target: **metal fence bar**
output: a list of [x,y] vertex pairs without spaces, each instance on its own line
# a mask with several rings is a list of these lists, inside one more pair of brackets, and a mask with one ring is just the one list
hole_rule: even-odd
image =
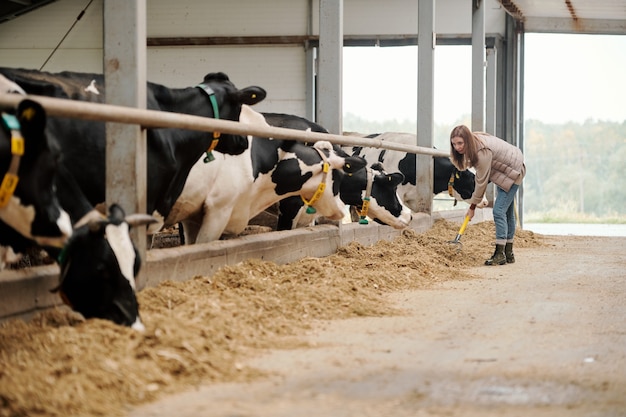
[[138,124],[145,128],[176,128],[211,132],[216,131],[225,133],[293,140],[303,142],[327,141],[342,146],[359,146],[401,151],[411,153],[445,157],[449,156],[448,152],[431,148],[403,144],[373,139],[305,131],[275,127],[255,126],[232,121],[215,119],[178,113],[139,109],[128,107],[33,95],[0,94],[0,108],[15,108],[21,100],[28,98],[39,102],[46,110],[47,114],[51,116],[75,118],[99,121],[106,121],[131,124]]

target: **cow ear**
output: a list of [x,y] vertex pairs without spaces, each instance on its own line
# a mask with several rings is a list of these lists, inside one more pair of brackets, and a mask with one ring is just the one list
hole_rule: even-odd
[[405,178],[403,174],[399,172],[395,172],[397,173],[388,174],[384,174],[376,175],[375,177],[375,181],[380,182],[384,182],[392,185],[393,186],[397,186],[403,183],[404,179]]
[[392,174],[378,174],[374,176],[374,182],[384,186],[389,186],[396,187],[404,182],[404,175],[400,172],[395,172]]
[[237,93],[237,101],[241,104],[253,105],[258,103],[264,99],[267,95],[266,91],[262,88],[257,86],[252,86],[239,90]]
[[137,213],[126,216],[125,220],[131,227],[145,225],[155,223],[159,221],[156,218],[147,214]]
[[29,99],[25,99],[19,103],[17,111],[17,117],[20,123],[20,128],[23,135],[28,138],[40,137],[44,130],[46,122],[46,114],[42,106],[38,103]]
[[359,171],[367,166],[367,162],[364,158],[356,156],[349,156],[344,158],[345,162],[343,167],[343,171],[350,174]]
[[377,163],[373,163],[370,167],[374,170],[378,171],[385,172],[385,169],[381,162],[375,162]]

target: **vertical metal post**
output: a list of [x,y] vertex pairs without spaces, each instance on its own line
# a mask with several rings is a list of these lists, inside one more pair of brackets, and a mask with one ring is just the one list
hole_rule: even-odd
[[485,49],[485,5],[483,0],[473,0],[472,3],[472,115],[471,120],[472,124],[471,129],[474,131],[485,131],[485,125]]
[[[486,122],[484,131],[497,136],[496,125],[496,117],[497,113],[496,102],[497,61],[497,50],[494,46],[486,49],[487,62],[486,75],[486,115],[485,120]],[[486,197],[492,207],[495,197],[495,191],[493,183],[489,183],[486,190]]]
[[[520,149],[524,152],[525,146],[524,125],[525,121],[523,109],[524,107],[524,70],[525,66],[524,62],[525,52],[525,35],[521,30],[518,34],[519,45],[518,48],[519,55],[518,56],[519,60],[518,69],[519,69],[518,76],[518,117],[519,127],[517,140],[515,142]],[[520,226],[523,227],[524,223],[524,184],[523,182],[518,191],[518,208],[517,206]]]
[[[316,78],[317,74],[316,68],[317,48],[312,46],[309,41],[306,41],[304,46],[306,71],[305,77],[305,117],[312,121],[316,121],[316,86],[317,82]],[[313,0],[308,0],[307,5],[307,35],[313,35]]]
[[495,110],[495,135],[501,138],[505,138],[506,114],[506,106],[508,95],[506,88],[507,70],[507,47],[502,36],[496,35],[494,39],[494,43],[493,48],[495,51],[495,102],[494,106]]
[[318,100],[317,117],[318,123],[327,128],[331,133],[342,134],[342,82],[343,68],[342,64],[343,34],[343,0],[320,0],[319,34],[318,78]]
[[305,117],[312,121],[316,121],[316,114],[315,110],[316,106],[316,53],[317,49],[313,46],[312,48],[308,42],[305,48],[306,70],[305,91],[306,111]]
[[493,47],[486,49],[487,64],[486,73],[486,118],[485,131],[489,133],[497,136],[496,125],[496,118],[497,114],[496,101],[497,71],[498,73],[497,62],[497,49]]
[[[146,0],[108,0],[103,2],[104,50],[104,72],[106,87],[106,103],[146,109]],[[146,182],[147,172],[145,132],[137,125],[113,123],[106,123],[106,204],[117,203],[128,213],[146,213]],[[145,227],[133,229],[133,238],[143,259],[145,259],[146,243]]]
[[[417,107],[418,111],[417,118],[417,146],[433,147],[434,127],[434,57],[436,42],[436,35],[434,27],[435,17],[435,0],[419,0],[418,5],[418,98]],[[430,214],[432,210],[433,192],[433,163],[432,156],[416,154],[416,171],[417,201],[418,211]]]
[[507,93],[504,97],[505,119],[504,131],[500,137],[512,143],[516,143],[513,139],[517,137],[518,116],[518,98],[517,94],[518,88],[518,69],[519,65],[518,52],[519,48],[518,41],[518,29],[516,21],[507,13],[506,20],[506,39],[505,43],[506,51],[506,69],[506,81],[504,87]]

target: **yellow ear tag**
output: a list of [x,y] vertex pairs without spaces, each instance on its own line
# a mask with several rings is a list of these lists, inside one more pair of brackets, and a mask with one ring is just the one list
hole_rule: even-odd
[[16,131],[13,131],[13,134],[11,140],[11,151],[13,155],[23,156],[24,152],[24,140],[20,133]]
[[29,107],[27,108],[26,108],[22,111],[21,116],[23,119],[31,121],[33,117],[34,117],[36,112],[34,108],[30,107]]
[[10,199],[13,195],[19,180],[18,176],[8,172],[5,174],[1,184],[0,185],[0,208],[5,207],[8,203]]

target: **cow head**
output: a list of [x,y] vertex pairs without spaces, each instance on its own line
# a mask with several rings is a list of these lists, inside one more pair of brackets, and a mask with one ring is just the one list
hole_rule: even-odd
[[[412,215],[410,209],[402,204],[397,193],[398,185],[402,183],[404,176],[400,172],[388,174],[375,165],[370,168],[359,170],[349,175],[344,176],[340,185],[340,198],[343,203],[355,208],[365,216],[369,217],[380,223],[399,229],[406,228],[412,219]],[[301,198],[288,197],[279,202],[277,230],[290,230],[300,226],[312,225],[319,216],[305,214]],[[366,210],[364,206],[365,196],[369,198]]]
[[0,129],[0,173],[2,184],[0,188],[0,220],[26,238],[30,239],[41,245],[61,247],[65,244],[72,232],[70,218],[60,205],[54,189],[54,181],[61,153],[58,144],[45,134],[46,114],[41,105],[34,101],[26,99],[19,103],[16,117],[4,113]]
[[471,198],[475,188],[475,174],[468,170],[460,171],[455,168],[453,173],[451,175],[448,183],[449,187],[449,192],[452,188],[452,195],[457,194],[454,198],[465,200]]
[[[205,93],[206,97],[209,101],[209,107],[212,108],[214,118],[235,121],[239,121],[242,105],[253,105],[263,100],[266,96],[266,92],[263,88],[256,86],[251,86],[240,90],[231,82],[226,74],[220,72],[207,74],[204,78],[203,82],[197,86],[201,90]],[[222,134],[215,131],[213,144],[210,150],[214,150],[223,153],[235,155],[241,154],[248,146],[248,141],[246,136],[231,134]]]
[[397,187],[404,182],[404,175],[399,172],[389,174],[385,172],[382,166],[377,163],[346,178],[341,184],[340,196],[343,202],[356,208],[363,217],[367,216],[379,223],[388,225],[398,229],[406,228],[412,219],[412,215],[410,209],[402,204],[397,193]]
[[98,318],[105,319],[140,330],[145,329],[139,316],[135,284],[135,278],[139,271],[141,264],[139,255],[129,236],[130,226],[145,224],[155,221],[153,217],[142,214],[125,216],[123,209],[115,204],[110,207],[108,219],[99,215],[94,219],[78,222],[72,237],[59,257],[60,271],[60,285],[52,291],[59,291],[64,302],[86,318]]
[[[303,177],[310,176],[302,185],[300,192],[303,202],[308,206],[309,210],[332,220],[341,220],[344,215],[344,205],[339,196],[340,185],[346,174],[352,174],[364,168],[368,164],[363,158],[356,156],[350,156],[344,153],[338,154],[332,144],[326,141],[318,141],[311,147],[300,145],[302,154],[306,150],[313,155],[318,154],[318,162],[310,166],[306,164],[302,171]],[[301,161],[307,161],[304,157]]]

